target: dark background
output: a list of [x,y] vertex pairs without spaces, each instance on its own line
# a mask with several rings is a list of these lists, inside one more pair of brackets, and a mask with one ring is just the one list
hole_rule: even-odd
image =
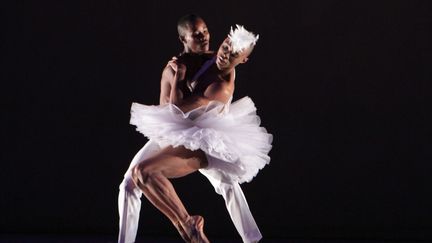
[[[176,33],[177,18],[188,13],[197,13],[205,19],[212,34],[211,48],[215,50],[225,37],[231,25],[241,24],[261,36],[249,63],[238,67],[235,99],[248,95],[254,100],[263,124],[274,137],[271,162],[253,181],[242,186],[256,220],[266,238],[350,238],[432,240],[432,202],[431,193],[432,151],[431,78],[432,7],[430,1],[261,1],[256,3],[245,1],[108,1],[42,1],[1,3],[1,106],[0,233],[35,234],[104,234],[115,239],[117,234],[117,200],[118,186],[131,159],[147,140],[128,123],[131,103],[158,104],[160,73],[168,60],[182,49]],[[202,214],[206,219],[206,231],[210,237],[228,237],[239,239],[221,198],[203,176],[198,173],[175,180],[174,184],[192,214]],[[139,235],[177,236],[175,230],[165,218],[143,198]]]

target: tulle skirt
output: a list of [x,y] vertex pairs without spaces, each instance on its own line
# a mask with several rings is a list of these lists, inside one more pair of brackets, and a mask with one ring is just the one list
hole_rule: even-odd
[[248,182],[271,160],[268,154],[272,146],[272,135],[267,133],[266,129],[260,126],[260,119],[256,114],[256,109],[252,100],[248,97],[244,97],[234,102],[225,104],[218,101],[212,101],[206,105],[199,107],[187,112],[183,112],[174,104],[151,106],[133,103],[131,109],[131,124],[136,126],[136,130],[143,134],[148,138],[155,141],[162,147],[170,145],[174,147],[182,146],[193,151],[200,149],[207,155],[209,164],[207,169],[215,169],[231,180],[239,183]]

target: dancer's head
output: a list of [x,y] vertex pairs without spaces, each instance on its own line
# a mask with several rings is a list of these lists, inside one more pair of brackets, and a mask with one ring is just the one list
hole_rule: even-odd
[[197,15],[193,14],[189,14],[182,17],[178,20],[177,27],[180,41],[181,41],[184,47],[184,52],[187,53],[199,53],[197,54],[203,53],[209,50],[210,33],[209,32],[205,22],[202,18]]
[[217,55],[216,64],[220,70],[227,70],[235,68],[239,64],[247,62],[249,56],[252,52],[255,45],[259,37],[251,32],[247,31],[243,26],[237,25],[233,31],[232,27],[230,33],[228,36],[220,46],[218,50]]

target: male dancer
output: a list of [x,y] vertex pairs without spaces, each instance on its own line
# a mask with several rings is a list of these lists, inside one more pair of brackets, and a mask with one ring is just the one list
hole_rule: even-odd
[[[141,149],[134,158],[119,187],[119,195],[118,199],[119,211],[119,231],[118,242],[134,242],[136,237],[141,204],[140,200],[142,193],[140,189],[136,187],[132,179],[131,167],[140,161],[137,159],[152,154],[149,150],[158,148],[152,143],[148,143],[145,148]],[[182,17],[178,20],[177,27],[180,42],[183,44],[183,51],[172,59],[164,69],[162,73],[162,80],[173,78],[174,70],[170,67],[171,63],[175,62],[179,59],[184,59],[192,55],[202,55],[209,52],[210,33],[205,22],[200,16],[193,14],[189,14]],[[160,100],[161,104],[166,102],[166,97],[161,96]],[[161,83],[163,87],[165,82],[161,82]],[[161,91],[166,88],[161,87]]]

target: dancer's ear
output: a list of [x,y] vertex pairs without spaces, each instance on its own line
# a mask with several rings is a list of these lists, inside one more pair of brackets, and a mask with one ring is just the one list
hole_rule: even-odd
[[182,42],[184,45],[186,42],[184,36],[180,36],[179,34],[179,37],[178,37],[181,43]]

